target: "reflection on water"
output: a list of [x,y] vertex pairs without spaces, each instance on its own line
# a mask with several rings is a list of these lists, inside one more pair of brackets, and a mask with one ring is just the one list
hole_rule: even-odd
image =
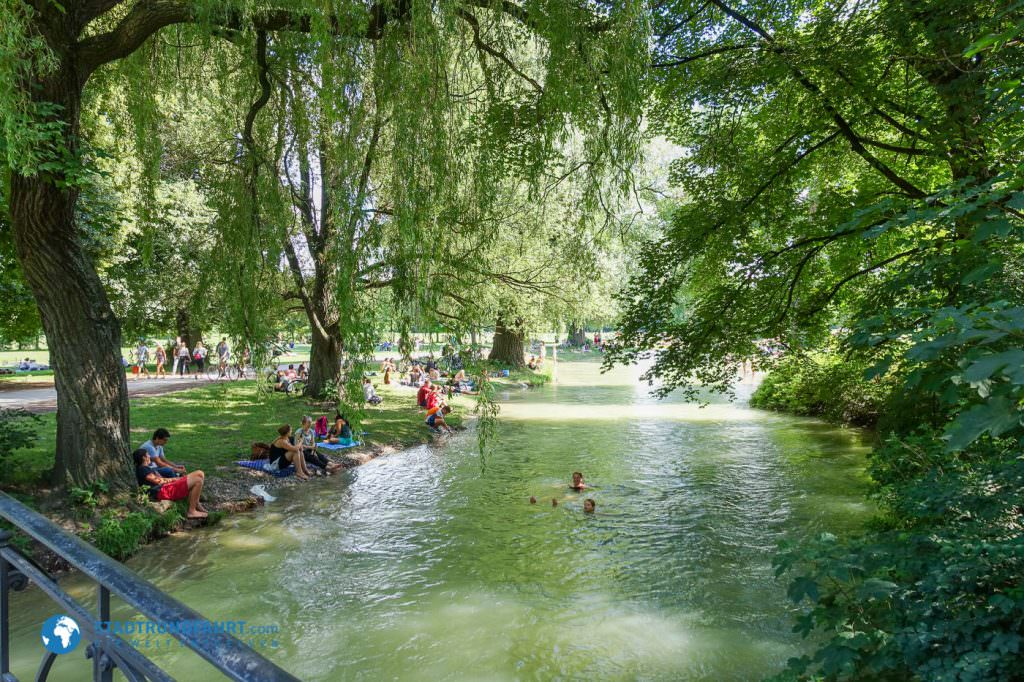
[[[595,363],[565,363],[555,387],[507,393],[494,450],[481,460],[472,433],[375,461],[329,481],[287,490],[262,512],[229,518],[215,529],[168,539],[149,547],[129,562],[134,569],[209,617],[278,626],[281,633],[261,651],[303,679],[422,679],[679,678],[750,679],[779,668],[803,646],[791,629],[784,585],[774,581],[769,561],[778,541],[824,530],[857,528],[868,512],[862,501],[864,443],[859,433],[718,401],[704,408],[651,398],[629,368],[601,375]],[[16,674],[27,678],[42,652],[37,627],[55,610],[36,592],[15,597]],[[180,679],[213,679],[212,669],[181,650],[153,649],[149,650]],[[582,470],[594,491],[572,495],[566,486],[571,471]],[[75,654],[57,663],[65,679],[80,679],[83,662]],[[586,495],[597,500],[597,514],[584,516],[580,508]],[[84,585],[76,587],[83,599],[93,600]]]

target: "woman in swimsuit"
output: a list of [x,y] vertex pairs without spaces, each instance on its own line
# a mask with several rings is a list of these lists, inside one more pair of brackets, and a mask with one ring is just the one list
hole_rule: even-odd
[[289,438],[293,432],[290,424],[284,424],[278,429],[279,437],[271,444],[269,460],[272,465],[276,465],[279,470],[284,469],[290,464],[296,466],[296,477],[301,480],[309,479],[309,471],[306,465],[304,456],[300,448],[290,442]]

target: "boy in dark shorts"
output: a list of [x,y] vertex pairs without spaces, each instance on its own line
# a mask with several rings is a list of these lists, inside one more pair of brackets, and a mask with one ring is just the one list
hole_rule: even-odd
[[178,478],[164,478],[160,476],[156,467],[152,465],[149,454],[145,449],[139,449],[133,452],[133,459],[136,469],[136,476],[138,484],[149,488],[150,499],[175,501],[188,499],[188,508],[187,517],[191,519],[199,519],[206,518],[208,514],[199,501],[204,481],[204,474],[200,469]]
[[429,428],[436,433],[446,432],[450,434],[452,430],[446,423],[443,416],[449,414],[453,409],[446,404],[442,404],[429,412],[425,421]]

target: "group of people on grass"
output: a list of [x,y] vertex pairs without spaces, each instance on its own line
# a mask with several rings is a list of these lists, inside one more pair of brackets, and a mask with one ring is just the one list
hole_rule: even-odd
[[[341,469],[343,465],[332,461],[317,451],[317,435],[313,420],[309,415],[302,417],[300,428],[294,432],[290,424],[282,424],[277,431],[277,438],[270,444],[268,462],[272,470],[283,470],[289,466],[294,466],[296,478],[306,480],[315,475],[330,475]],[[353,436],[350,424],[339,412],[335,417],[334,423],[327,432],[325,443],[351,443]]]
[[[188,500],[187,519],[205,519],[209,515],[200,500],[205,479],[203,470],[188,471],[186,466],[167,459],[164,448],[172,435],[166,428],[158,428],[150,439],[143,443],[132,454],[138,484],[146,489],[152,501],[171,501]],[[294,465],[297,479],[306,480],[312,476],[333,474],[344,465],[332,461],[317,451],[317,435],[312,418],[308,415],[302,417],[300,428],[294,432],[290,424],[283,424],[277,431],[277,438],[268,446],[271,469],[281,470]],[[340,413],[335,416],[334,424],[326,431],[324,442],[351,444],[354,437],[349,423]]]
[[[592,486],[587,486],[584,481],[584,477],[581,472],[577,471],[572,473],[570,486],[570,490],[577,492],[581,492],[592,488]],[[583,504],[583,511],[586,513],[594,513],[596,509],[596,501],[592,498],[585,498]],[[559,503],[558,498],[552,498],[551,503],[553,507],[557,507]],[[530,504],[536,504],[538,499],[534,496],[529,497]]]
[[444,387],[438,384],[434,385],[428,377],[417,391],[417,407],[426,414],[425,423],[434,433],[451,433],[453,429],[445,422],[445,416],[451,413],[452,409],[446,400]]
[[276,372],[276,381],[274,385],[274,390],[280,392],[290,393],[295,390],[299,382],[305,382],[308,378],[308,371],[302,362],[297,369],[294,364],[289,364],[287,369],[278,369]]

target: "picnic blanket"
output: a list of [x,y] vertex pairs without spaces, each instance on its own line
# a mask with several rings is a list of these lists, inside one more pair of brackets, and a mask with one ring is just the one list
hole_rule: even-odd
[[322,442],[317,444],[317,448],[322,448],[328,450],[340,450],[354,447],[362,443],[359,441],[350,441],[346,443],[345,442],[335,443]]
[[272,470],[268,468],[269,464],[269,460],[243,460],[235,462],[237,465],[243,467],[260,471],[270,474],[275,477],[286,477],[295,473],[295,469],[294,465],[290,465],[282,470]]

